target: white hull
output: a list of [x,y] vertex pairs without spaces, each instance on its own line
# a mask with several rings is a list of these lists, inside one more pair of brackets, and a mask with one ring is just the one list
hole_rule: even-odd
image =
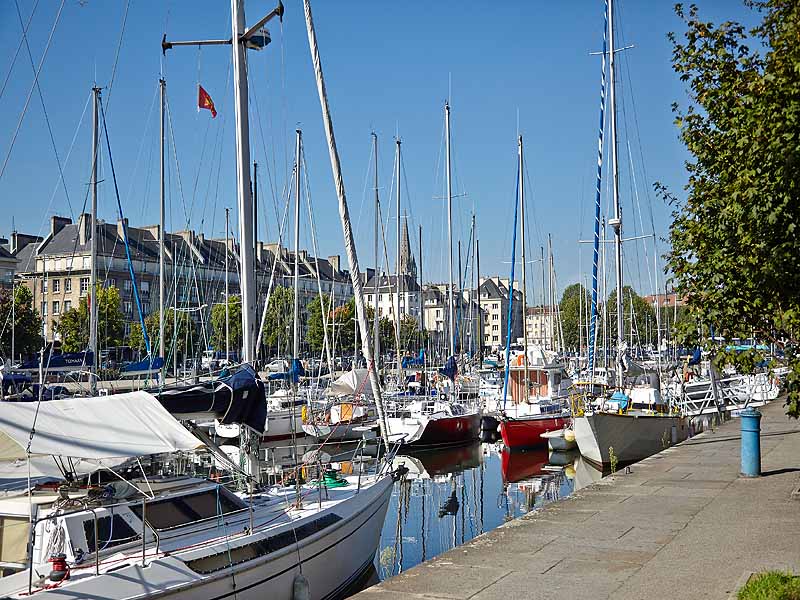
[[612,449],[616,464],[627,464],[641,460],[687,438],[689,434],[689,422],[687,417],[663,415],[650,415],[638,413],[621,414],[597,412],[574,418],[575,437],[582,456],[598,465],[611,465]]
[[296,436],[304,436],[305,434],[303,427],[301,411],[301,407],[295,407],[293,418],[291,409],[284,409],[277,411],[269,411],[267,421],[267,429],[262,437],[262,441],[274,441],[290,439],[292,435],[292,420],[294,420],[294,431]]
[[[81,571],[84,575],[72,578],[61,587],[37,592],[35,596],[53,600],[73,600],[78,597],[96,600],[128,600],[148,598],[168,598],[172,600],[221,600],[226,598],[241,600],[292,600],[295,577],[301,573],[308,579],[310,600],[323,600],[337,596],[357,579],[374,560],[393,485],[392,478],[386,475],[372,485],[321,512],[311,511],[309,517],[296,522],[296,530],[286,527],[258,531],[253,534],[230,533],[209,545],[195,546],[152,557],[143,569],[141,565],[141,553],[116,562],[107,573],[94,576],[91,564]],[[331,513],[342,518],[333,524],[303,533],[302,526]],[[27,570],[0,581],[0,594],[13,578],[25,583],[27,593]],[[208,562],[190,566],[190,561],[212,555]],[[286,536],[300,536],[299,543],[286,543]],[[316,507],[316,497],[309,497],[305,504]],[[247,545],[253,552],[236,551]],[[274,546],[279,548],[273,552],[262,550]]]
[[373,439],[377,436],[370,427],[377,428],[377,421],[350,424],[352,423],[341,423],[332,425],[326,424],[306,423],[302,425],[302,429],[305,434],[315,438],[319,441],[327,442],[344,441],[356,441],[366,437],[366,439]]

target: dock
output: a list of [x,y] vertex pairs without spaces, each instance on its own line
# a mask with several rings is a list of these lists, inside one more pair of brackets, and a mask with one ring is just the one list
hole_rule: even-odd
[[800,573],[800,422],[787,418],[781,399],[761,408],[763,415],[761,426],[762,477],[749,479],[739,476],[740,458],[739,418],[734,419],[582,489],[566,499],[545,506],[358,594],[358,600],[472,600],[553,599],[732,598],[752,573],[774,568]]

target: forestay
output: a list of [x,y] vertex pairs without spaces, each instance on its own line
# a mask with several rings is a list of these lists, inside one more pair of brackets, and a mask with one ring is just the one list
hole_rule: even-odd
[[35,418],[35,431],[30,449],[31,456],[58,456],[93,460],[98,459],[132,457],[196,449],[203,445],[192,435],[151,395],[142,391],[98,397],[65,399],[42,402],[4,402],[0,416],[0,460],[12,460],[26,457],[26,450]]

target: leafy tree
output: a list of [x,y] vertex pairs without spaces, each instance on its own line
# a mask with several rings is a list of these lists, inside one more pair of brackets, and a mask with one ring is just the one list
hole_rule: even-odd
[[[689,174],[685,201],[680,201],[660,184],[655,187],[674,205],[674,218],[670,231],[672,247],[668,257],[677,292],[687,299],[689,317],[679,330],[684,344],[709,343],[709,331],[728,340],[754,337],[782,349],[789,368],[787,406],[790,415],[800,416],[800,160],[800,4],[795,0],[749,0],[747,4],[763,14],[761,23],[750,31],[739,23],[728,21],[717,26],[700,18],[696,7],[675,9],[687,28],[681,41],[672,33],[673,67],[688,88],[688,106],[673,105],[681,137],[691,156],[686,165]],[[753,367],[758,357],[745,353],[737,356],[718,350],[717,364],[733,364],[746,371]],[[750,49],[748,37],[760,48]]]
[[[124,316],[121,309],[121,301],[118,289],[112,286],[105,288],[98,285],[97,289],[98,315],[97,340],[99,349],[121,345],[124,333]],[[88,296],[84,296],[80,301],[78,306],[62,313],[60,320],[55,325],[55,330],[61,337],[63,351],[76,352],[86,349],[89,343],[89,317]]]
[[[581,324],[586,328],[586,316],[589,312],[588,306],[590,305],[591,299],[589,292],[581,284],[577,283],[569,286],[565,289],[559,304],[559,310],[564,338],[564,343],[567,348],[579,348],[581,339],[585,342],[587,334],[585,330],[581,331]],[[584,311],[581,317],[581,307]]]
[[[306,334],[306,341],[312,350],[318,352],[322,350],[324,346],[325,331],[323,317],[323,305],[327,311],[330,300],[328,295],[322,294],[322,303],[319,296],[314,297],[307,307],[308,316]],[[327,331],[330,335],[330,323]]]
[[270,297],[263,335],[263,342],[267,349],[277,354],[281,348],[285,349],[291,344],[292,338],[293,296],[293,290],[287,287],[275,286]]
[[[634,344],[645,343],[645,332],[648,326],[655,329],[656,319],[654,307],[637,294],[630,286],[623,286],[623,314],[624,334],[625,340],[629,339],[632,327]],[[616,289],[609,295],[607,307],[607,317],[610,343],[614,344],[617,338]],[[633,321],[631,321],[631,309],[633,313]]]
[[[30,289],[22,285],[14,286],[13,311],[12,310],[12,291],[5,289],[0,292],[0,356],[11,357],[12,326],[14,330],[14,348],[16,356],[31,354],[42,347],[42,320],[38,312],[33,305],[33,295]],[[15,317],[12,325],[12,312]]]
[[[180,311],[175,314],[171,311],[167,311],[164,324],[165,356],[169,359],[174,351],[178,352],[179,356],[186,356],[187,347],[193,340],[196,331],[196,327],[189,313]],[[155,311],[145,318],[145,322],[153,353],[158,355],[159,321],[159,311]],[[130,334],[127,341],[128,345],[139,350],[142,356],[145,352],[145,345],[139,320],[130,324]],[[177,323],[178,337],[175,336],[175,327]]]
[[[231,295],[228,299],[228,326],[230,341],[230,348],[232,352],[241,349],[243,337],[242,332],[242,314],[241,297],[238,295]],[[211,324],[212,328],[211,345],[214,349],[224,351],[226,347],[226,326],[225,303],[220,303],[213,306],[211,313]]]
[[413,316],[405,314],[400,321],[400,345],[401,349],[408,352],[417,350],[419,346],[419,325],[416,319]]

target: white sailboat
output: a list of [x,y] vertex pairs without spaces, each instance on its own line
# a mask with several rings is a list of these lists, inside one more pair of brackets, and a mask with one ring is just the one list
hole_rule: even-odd
[[[616,383],[618,389],[608,402],[606,398],[598,398],[587,402],[574,417],[575,438],[582,455],[587,459],[599,465],[607,465],[612,463],[625,464],[641,460],[687,438],[689,434],[689,423],[687,418],[670,410],[669,406],[666,411],[649,402],[635,403],[636,399],[624,391],[624,356],[625,348],[623,316],[622,223],[619,198],[618,177],[615,80],[615,59],[613,9],[613,0],[607,0],[606,17],[608,38],[610,123],[611,127],[612,187],[615,215],[608,221],[614,230],[616,268],[617,336]],[[604,101],[606,40],[604,36],[603,53],[603,97]],[[595,249],[595,272],[593,282],[593,293],[596,297],[596,274],[597,254]],[[593,339],[590,339],[590,375],[592,371]],[[600,216],[596,213],[595,248],[597,247],[597,228]],[[593,323],[596,318],[596,303],[593,301]],[[598,147],[602,153],[602,136]],[[600,172],[598,168],[598,191]],[[603,163],[599,159],[598,167]]]

